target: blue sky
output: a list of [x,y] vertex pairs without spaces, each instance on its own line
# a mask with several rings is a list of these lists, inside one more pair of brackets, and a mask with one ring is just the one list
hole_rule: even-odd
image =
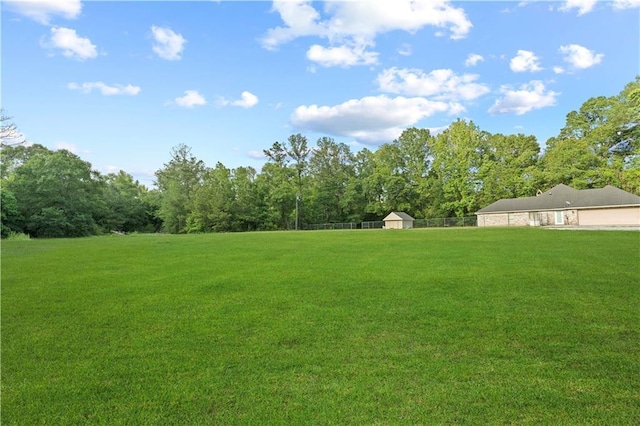
[[297,132],[306,135],[311,145],[322,135],[350,144],[354,151],[392,141],[406,127],[417,126],[439,131],[458,117],[473,120],[481,129],[493,132],[534,134],[542,146],[563,127],[566,115],[591,97],[616,95],[640,73],[640,0],[595,1],[589,0],[504,2],[500,1],[389,0],[312,2],[308,1],[244,1],[140,2],[59,0],[2,1],[2,107],[30,142],[72,150],[102,173],[124,170],[148,186],[153,182],[153,173],[169,161],[171,148],[183,142],[210,167],[221,161],[226,167],[252,166],[259,170],[265,161],[261,151]]

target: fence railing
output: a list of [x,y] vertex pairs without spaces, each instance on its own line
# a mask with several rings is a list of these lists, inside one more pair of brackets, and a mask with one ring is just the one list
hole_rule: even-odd
[[307,230],[323,230],[346,229],[360,229],[360,224],[356,222],[349,222],[347,223],[331,223],[309,224],[305,224],[304,229]]
[[[433,218],[429,219],[418,219],[414,220],[413,225],[414,228],[448,227],[473,227],[477,226],[477,216],[469,216],[467,217]],[[308,230],[327,230],[350,229],[381,229],[385,226],[383,221],[364,221],[362,222],[330,223],[310,224],[305,224],[303,229]]]
[[383,221],[366,221],[361,223],[361,228],[364,229],[381,229],[385,226]]
[[469,216],[467,217],[455,217],[443,218],[421,219],[416,219],[413,224],[414,228],[444,227],[473,227],[477,226],[477,216]]

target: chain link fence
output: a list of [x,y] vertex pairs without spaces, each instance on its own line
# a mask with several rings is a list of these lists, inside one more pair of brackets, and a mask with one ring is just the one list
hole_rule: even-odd
[[349,222],[345,223],[330,223],[310,224],[306,224],[304,227],[305,230],[325,230],[348,229],[360,229],[361,226],[360,223],[354,222]]
[[366,221],[361,223],[361,228],[364,229],[381,229],[385,226],[383,221]]
[[444,227],[473,227],[477,226],[477,216],[469,216],[467,217],[455,217],[443,218],[421,219],[415,219],[413,227],[416,228]]
[[[473,227],[477,226],[477,216],[469,216],[467,217],[433,218],[429,219],[415,219],[413,225],[414,228],[428,228],[451,227]],[[354,229],[381,229],[385,226],[383,221],[364,221],[362,222],[331,223],[305,224],[303,229],[308,230],[331,230]]]

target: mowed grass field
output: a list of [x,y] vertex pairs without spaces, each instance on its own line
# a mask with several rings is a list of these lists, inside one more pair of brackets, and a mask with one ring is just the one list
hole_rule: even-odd
[[65,240],[6,241],[2,243],[2,390],[2,425],[73,424],[614,424],[640,424],[640,232],[474,229],[455,229],[287,232],[193,235],[134,235]]

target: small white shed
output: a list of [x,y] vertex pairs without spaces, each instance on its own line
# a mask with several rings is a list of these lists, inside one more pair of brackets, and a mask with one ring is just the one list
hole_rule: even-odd
[[385,229],[409,229],[413,228],[414,218],[403,212],[392,212],[383,219]]

